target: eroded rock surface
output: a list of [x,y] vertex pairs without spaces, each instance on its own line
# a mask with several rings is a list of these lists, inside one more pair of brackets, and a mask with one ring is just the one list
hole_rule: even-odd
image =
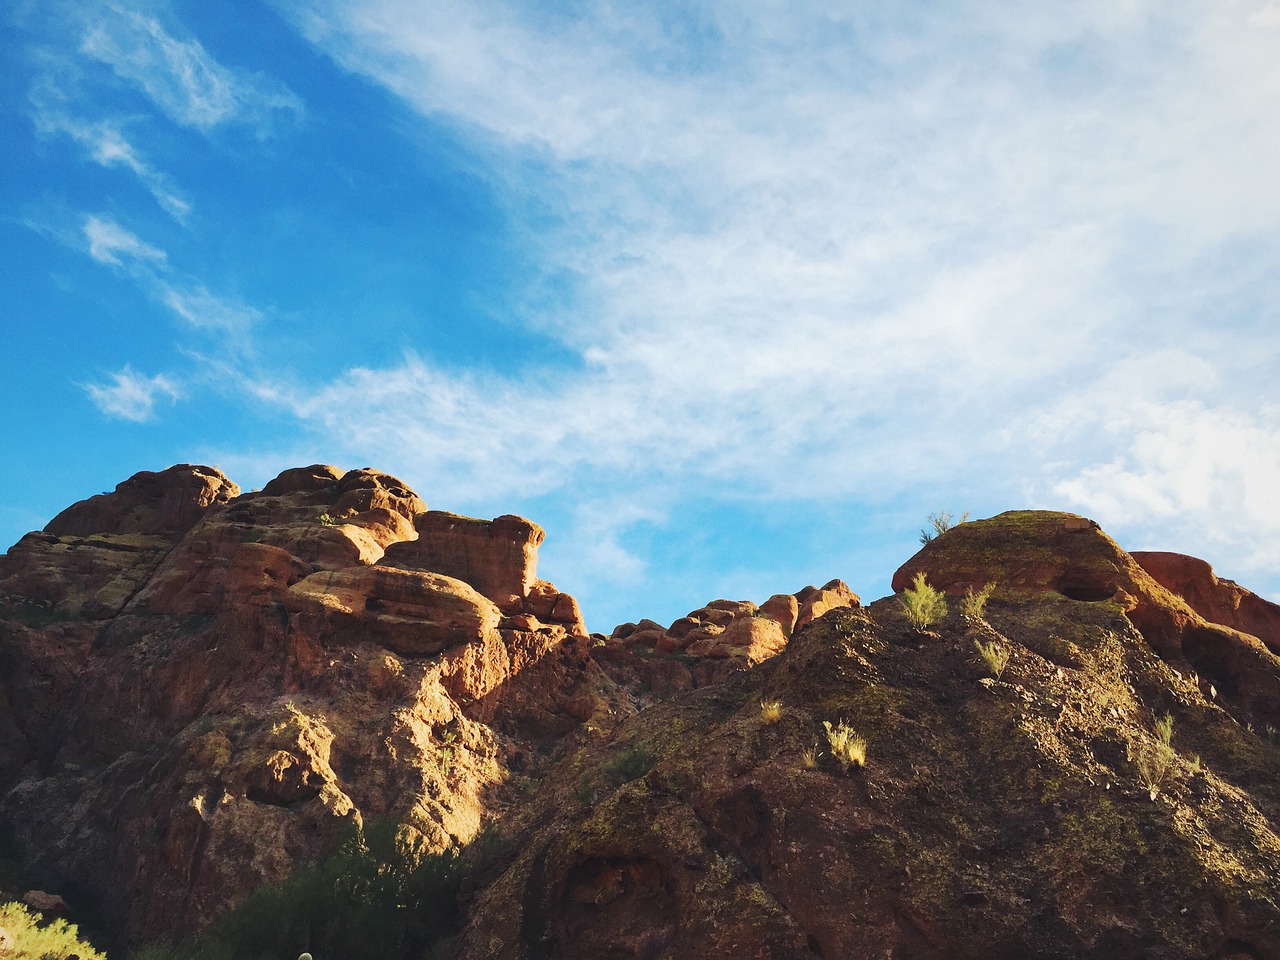
[[[508,802],[511,791],[587,720],[609,725],[633,708],[589,658],[577,601],[534,575],[541,529],[518,517],[484,521],[427,512],[426,503],[397,478],[375,470],[314,465],[286,471],[259,491],[244,493],[211,468],[183,466],[131,478],[111,493],[74,506],[0,558],[0,813],[10,825],[27,868],[50,888],[82,891],[116,932],[132,943],[191,932],[264,882],[275,882],[322,855],[343,823],[390,816],[411,826],[427,850],[466,842]],[[421,530],[437,538],[429,550],[403,551],[398,565],[385,561],[390,547],[412,547]],[[450,517],[448,537],[434,518]]]
[[1209,622],[1222,624],[1260,639],[1274,652],[1280,653],[1280,605],[1258,596],[1233,581],[1217,577],[1209,563],[1180,553],[1133,551],[1130,556],[1160,584],[1183,599],[1195,612]]

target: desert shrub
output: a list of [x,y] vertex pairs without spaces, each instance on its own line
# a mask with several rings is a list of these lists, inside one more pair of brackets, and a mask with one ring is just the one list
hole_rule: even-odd
[[633,743],[622,750],[610,761],[603,768],[605,775],[613,782],[618,785],[638,778],[648,773],[656,763],[656,759],[643,743]]
[[139,955],[150,960],[266,960],[298,956],[300,951],[347,960],[394,960],[428,956],[456,933],[461,920],[457,896],[466,877],[490,867],[502,854],[505,845],[496,834],[484,833],[465,849],[423,854],[392,821],[347,831],[321,865],[297,870],[281,886],[260,888],[216,922],[194,942],[178,948],[154,948]]
[[1170,781],[1176,768],[1177,755],[1171,745],[1173,722],[1171,715],[1166,714],[1155,721],[1153,738],[1132,742],[1129,747],[1128,758],[1134,765],[1140,783],[1149,793],[1151,799],[1155,800],[1162,788]]
[[817,767],[820,753],[816,744],[812,747],[806,749],[802,752],[801,761],[803,769],[813,769]]
[[982,588],[975,592],[972,587],[968,588],[965,594],[961,599],[961,609],[964,616],[974,620],[982,619],[985,612],[985,607],[996,587],[995,582],[988,582]]
[[1010,649],[998,640],[993,639],[987,643],[975,639],[975,646],[983,660],[992,672],[995,678],[999,679],[1010,658]]
[[760,703],[760,713],[762,721],[767,724],[777,723],[781,718],[783,711],[783,706],[780,700],[762,700]]
[[866,739],[858,735],[844,720],[834,725],[829,721],[823,721],[827,739],[833,757],[841,763],[842,768],[846,771],[851,767],[865,767],[867,752]]
[[105,955],[80,938],[77,927],[62,919],[42,922],[39,914],[31,912],[25,905],[15,902],[0,904],[0,928],[7,932],[10,941],[0,951],[7,960],[41,960],[45,957],[63,958],[75,955],[84,960],[106,960]]
[[918,572],[913,579],[913,586],[905,589],[899,599],[910,623],[919,630],[923,630],[943,618],[947,612],[945,594],[927,584],[924,572]]
[[946,510],[935,513],[930,513],[928,517],[929,524],[932,529],[925,528],[920,531],[920,541],[922,545],[930,542],[938,536],[946,532],[954,525],[966,522],[970,514],[966,511],[959,520],[953,525],[953,515]]

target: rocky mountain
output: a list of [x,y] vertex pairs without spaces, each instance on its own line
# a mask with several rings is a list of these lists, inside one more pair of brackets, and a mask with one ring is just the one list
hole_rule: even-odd
[[[198,931],[257,888],[320,860],[346,826],[389,820],[423,853],[467,845],[490,823],[507,838],[503,854],[460,888],[451,957],[521,960],[617,958],[1280,958],[1280,608],[1177,554],[1127,554],[1087,518],[1026,510],[954,526],[929,543],[894,575],[895,595],[866,605],[840,580],[755,602],[716,600],[667,626],[644,620],[591,636],[573,599],[535,576],[541,528],[516,516],[483,521],[432,510],[400,481],[376,471],[302,467],[246,494],[214,469],[185,465],[137,476],[68,510],[0,557],[0,809],[11,859],[29,882],[58,893],[97,924],[117,950]],[[930,620],[907,608],[931,587],[945,592],[947,612]]]

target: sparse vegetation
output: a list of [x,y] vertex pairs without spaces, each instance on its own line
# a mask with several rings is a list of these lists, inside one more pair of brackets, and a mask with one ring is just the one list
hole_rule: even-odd
[[859,735],[844,721],[834,725],[829,721],[823,721],[827,739],[833,757],[840,762],[842,769],[847,772],[850,767],[865,767],[867,752],[866,739]]
[[618,753],[603,769],[606,776],[617,785],[634,780],[648,773],[656,763],[656,759],[643,743],[633,743]]
[[906,588],[899,599],[908,619],[917,630],[924,630],[944,617],[947,612],[947,605],[945,601],[945,593],[928,585],[924,572],[918,572],[914,577],[912,587]]
[[77,956],[82,960],[106,960],[105,955],[80,938],[77,927],[62,919],[56,919],[43,924],[39,914],[31,912],[21,902],[0,903],[0,929],[8,933],[9,941],[0,946],[0,953],[8,960],[42,960],[47,957],[60,958]]
[[318,517],[318,521],[323,525],[329,526],[338,524],[339,522],[337,519],[327,513],[323,513]]
[[1171,745],[1173,722],[1172,715],[1166,714],[1156,720],[1154,726],[1154,738],[1141,740],[1130,744],[1127,758],[1134,764],[1140,784],[1149,792],[1150,799],[1155,800],[1171,778],[1176,766],[1177,756]]
[[778,722],[781,718],[783,711],[783,706],[780,700],[765,699],[760,702],[760,712],[761,720],[767,724],[773,724]]
[[975,646],[983,660],[991,671],[994,677],[998,680],[1001,676],[1009,661],[1011,654],[1010,649],[998,640],[993,639],[986,643],[975,639]]
[[995,582],[988,582],[976,592],[970,586],[961,600],[961,609],[964,616],[973,620],[982,619],[985,613],[986,604],[994,592],[996,586]]
[[[386,960],[434,955],[456,932],[459,922],[458,893],[467,877],[488,868],[501,856],[505,846],[497,834],[483,834],[463,851],[455,849],[439,853],[422,853],[394,823],[386,822],[347,832],[321,866],[299,869],[279,887],[262,887],[225,915],[194,942],[175,947],[153,947],[135,954],[141,960],[276,960],[306,950],[349,960]],[[75,950],[56,953],[60,958]]]
[[821,755],[816,744],[814,746],[803,751],[801,759],[803,769],[813,769],[817,767],[819,758]]
[[953,516],[948,510],[935,513],[930,513],[928,519],[931,529],[927,528],[922,529],[920,533],[920,541],[922,545],[930,542],[938,536],[948,531],[954,525],[963,524],[968,520],[969,512],[965,512],[958,521],[953,522]]

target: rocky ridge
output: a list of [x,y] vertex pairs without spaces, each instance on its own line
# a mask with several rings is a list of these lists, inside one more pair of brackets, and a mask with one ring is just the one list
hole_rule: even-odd
[[[317,859],[343,822],[387,816],[404,823],[426,850],[466,842],[491,821],[509,838],[506,856],[464,890],[458,959],[1022,957],[1280,958],[1280,662],[1275,653],[1280,610],[1187,557],[1126,553],[1087,518],[1024,510],[952,527],[894,574],[895,595],[864,606],[840,580],[762,602],[714,601],[667,626],[646,620],[588,637],[573,599],[535,577],[540,528],[517,517],[480,521],[435,511],[387,474],[315,466],[287,472],[259,493],[242,494],[215,470],[187,466],[128,480],[115,493],[79,504],[0,558],[1,812],[27,869],[47,888],[92,901],[126,944],[195,930],[255,886]],[[947,593],[951,612],[923,630],[906,620],[900,594],[919,572]],[[866,738],[865,763],[847,762],[828,735],[843,727]],[[996,588],[982,613],[963,614],[959,597],[992,582]],[[1004,654],[997,669],[978,647]]]

